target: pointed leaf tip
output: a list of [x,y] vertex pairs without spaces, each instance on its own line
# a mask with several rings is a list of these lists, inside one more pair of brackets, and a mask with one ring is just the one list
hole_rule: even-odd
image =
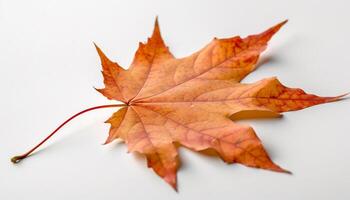
[[152,36],[152,38],[156,36],[162,37],[160,35],[160,31],[158,19],[158,17],[157,15],[154,23],[154,28]]
[[285,24],[290,20],[287,19],[283,21],[279,24],[283,25]]
[[98,45],[94,42],[93,41],[94,46],[100,57],[106,57]]
[[277,32],[277,30],[278,32],[280,28],[285,25],[288,21],[288,19],[285,20],[277,24],[271,28],[270,29],[271,32],[273,32],[273,34]]
[[163,177],[166,182],[177,192],[178,192],[177,185],[176,175],[169,175],[164,177]]
[[278,32],[282,26],[288,22],[288,20],[285,20],[275,25],[263,32],[257,35],[254,36],[258,36],[259,40],[263,43],[267,44],[267,43],[272,37],[272,36]]
[[158,14],[155,18],[155,25],[158,25]]
[[327,102],[332,102],[341,100],[349,98],[348,96],[350,93],[349,91],[348,93],[347,93],[333,97],[325,97],[327,98]]
[[96,43],[94,41],[93,43],[94,47],[98,50],[100,49]]

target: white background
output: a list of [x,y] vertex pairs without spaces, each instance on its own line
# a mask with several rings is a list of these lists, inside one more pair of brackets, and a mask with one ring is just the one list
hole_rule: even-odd
[[16,165],[9,162],[10,157],[23,152],[43,138],[67,117],[87,107],[112,103],[94,90],[93,86],[102,87],[102,80],[100,63],[92,42],[99,44],[109,57],[127,67],[131,61],[139,41],[145,41],[152,31],[155,18],[158,14],[162,33],[175,56],[180,57],[188,55],[204,46],[215,36],[226,37],[258,33],[285,19],[291,20],[273,39],[267,51],[262,58],[263,64],[257,71],[246,78],[243,82],[253,82],[266,77],[277,76],[286,86],[303,88],[308,92],[326,96],[338,95],[350,91],[350,60],[349,51],[350,41],[349,4],[347,0],[315,1],[248,0],[220,1],[130,1],[58,1],[49,0],[35,1],[0,0],[0,84],[1,88],[0,111],[0,200],[31,199],[86,199],[102,199],[106,200],[125,199],[270,199],[350,199],[349,121],[350,100],[317,106],[296,112],[286,113],[282,119],[253,120],[239,122],[249,123],[254,127],[274,161],[283,167],[292,171],[294,175],[289,175],[249,168],[237,164],[227,165],[217,158],[210,158],[182,148],[180,152],[183,165],[178,174],[179,193],[175,192],[146,166],[144,158],[126,153],[126,145],[117,142],[107,146],[102,146],[109,128],[104,122],[116,109],[108,109],[91,112],[73,121],[56,135],[52,140],[33,156]]

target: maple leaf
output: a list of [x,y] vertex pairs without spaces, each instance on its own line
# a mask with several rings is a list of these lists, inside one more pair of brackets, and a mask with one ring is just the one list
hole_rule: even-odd
[[266,48],[268,41],[287,21],[282,22],[259,34],[241,38],[239,36],[223,39],[214,38],[207,46],[190,56],[178,59],[172,55],[162,39],[157,19],[153,33],[145,45],[141,42],[129,69],[125,70],[116,63],[109,60],[99,48],[95,45],[101,59],[105,88],[97,90],[109,99],[123,102],[123,104],[116,104],[96,106],[80,111],[66,120],[37,145],[25,153],[11,158],[12,163],[18,163],[27,157],[50,138],[67,123],[83,113],[102,108],[122,107],[105,122],[111,125],[105,145],[118,138],[124,140],[128,147],[129,152],[137,152],[143,154],[147,158],[148,166],[152,169],[176,190],[178,185],[176,176],[179,166],[179,157],[177,149],[180,145],[199,152],[210,151],[221,157],[226,163],[239,163],[250,167],[261,168],[279,172],[290,172],[273,163],[253,129],[249,126],[236,123],[234,119],[262,117],[277,117],[283,112],[298,110],[318,104],[335,101],[348,94],[332,97],[321,97],[306,93],[301,89],[285,87],[274,77],[265,79],[249,84],[241,84],[241,80],[255,69],[259,56]]
[[279,172],[289,172],[273,163],[253,129],[249,126],[235,123],[231,116],[247,115],[251,118],[278,116],[282,112],[298,110],[318,104],[335,101],[341,97],[321,97],[306,93],[300,89],[289,88],[281,84],[278,79],[274,77],[261,80],[255,83],[247,84],[239,83],[242,79],[254,70],[260,54],[266,49],[268,41],[287,21],[278,24],[259,34],[242,38],[238,36],[224,39],[214,38],[207,46],[190,56],[178,59],[172,55],[161,36],[157,19],[152,35],[145,44],[140,43],[134,59],[128,70],[124,70],[121,66],[107,58],[100,48],[96,46],[102,65],[105,88],[97,90],[109,99],[124,102],[125,106],[116,112],[106,122],[111,124],[108,138],[105,143],[107,144],[118,138],[122,139],[127,144],[129,152],[137,152],[146,156],[148,165],[161,177],[175,189],[177,188],[176,174],[179,167],[179,157],[177,147],[181,145],[195,151],[214,150],[221,159],[228,163],[239,163],[250,167],[261,168]]

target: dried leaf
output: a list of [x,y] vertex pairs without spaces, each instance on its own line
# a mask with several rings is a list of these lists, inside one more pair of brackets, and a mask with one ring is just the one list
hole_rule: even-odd
[[195,151],[214,150],[226,163],[239,163],[250,167],[261,168],[279,172],[289,172],[272,162],[261,142],[254,131],[250,126],[235,123],[232,119],[261,117],[271,117],[278,116],[283,112],[297,110],[323,103],[335,101],[341,97],[321,97],[306,93],[300,89],[289,88],[281,84],[278,79],[274,77],[265,79],[249,84],[241,84],[241,80],[255,69],[260,54],[266,49],[268,41],[287,21],[282,22],[259,34],[242,38],[238,36],[225,39],[213,39],[207,46],[190,56],[178,59],[172,55],[162,39],[157,19],[153,33],[145,45],[141,42],[129,69],[125,70],[117,64],[108,59],[100,49],[96,47],[102,63],[105,88],[97,90],[109,99],[121,101],[127,104],[106,121],[112,125],[106,144],[118,138],[122,139],[127,144],[129,152],[137,152],[143,154],[147,159],[148,165],[176,190],[176,175],[179,165],[178,144]]

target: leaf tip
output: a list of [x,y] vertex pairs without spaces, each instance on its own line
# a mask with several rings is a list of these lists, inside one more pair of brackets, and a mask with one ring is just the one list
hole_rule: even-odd
[[350,92],[348,92],[344,94],[338,96],[338,98],[344,98],[342,97],[350,98],[348,96],[350,93]]
[[100,51],[100,49],[96,43],[94,41],[93,44],[97,51]]
[[287,19],[283,21],[274,26],[270,29],[271,34],[273,34],[279,31],[280,28],[285,25],[288,21],[288,19]]
[[273,28],[275,31],[276,32],[290,20],[287,19],[283,21],[274,26]]
[[283,21],[270,28],[266,31],[261,34],[262,38],[263,38],[267,41],[269,41],[273,35],[279,31],[281,27],[287,23],[288,21],[288,19],[287,19]]
[[326,102],[333,102],[341,100],[347,99],[349,98],[348,94],[349,96],[350,92],[347,93],[333,97],[326,97]]
[[158,15],[156,15],[155,19],[155,23],[156,27],[158,24],[158,17],[159,19]]
[[174,192],[178,192],[178,189],[176,185],[174,187],[172,184],[172,188],[176,191]]
[[103,94],[103,89],[100,89],[93,86],[94,89],[98,92],[102,94]]
[[290,19],[286,19],[279,24],[283,25],[286,24],[289,20]]
[[292,172],[281,167],[275,164],[274,165],[271,169],[273,171],[282,173],[289,174],[290,174],[291,176]]
[[164,179],[177,193],[178,191],[176,177],[176,175],[174,176],[175,175],[172,175],[164,177]]
[[156,35],[160,35],[160,30],[159,25],[158,16],[156,16],[154,24],[154,28],[152,36],[153,37]]
[[99,57],[100,55],[101,60],[106,59],[106,57],[102,51],[99,47],[94,41],[93,44],[95,46],[96,52],[97,50]]
[[280,172],[285,173],[291,175],[293,174],[291,171],[284,169],[283,170],[282,167]]

